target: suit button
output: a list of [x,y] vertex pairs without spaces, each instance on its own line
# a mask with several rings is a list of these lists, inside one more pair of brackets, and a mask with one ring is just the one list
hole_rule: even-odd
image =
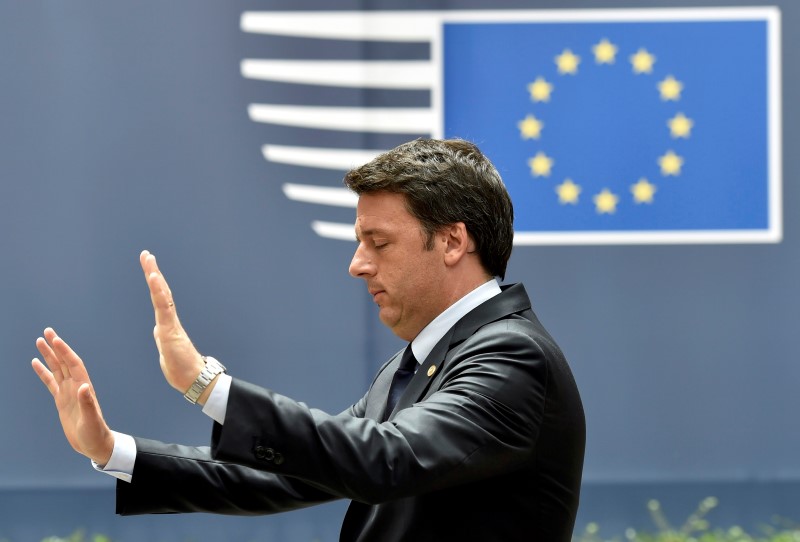
[[256,446],[254,450],[256,458],[261,459],[265,459],[266,455],[267,448],[266,448],[262,446]]
[[275,456],[275,451],[271,448],[266,448],[263,459],[267,461],[273,461]]

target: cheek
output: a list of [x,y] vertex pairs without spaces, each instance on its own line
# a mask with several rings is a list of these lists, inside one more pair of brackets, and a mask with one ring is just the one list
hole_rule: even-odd
[[417,307],[424,306],[428,304],[433,293],[435,282],[435,277],[430,273],[430,269],[425,262],[420,262],[419,265],[410,270],[408,278],[404,286],[403,291],[404,301],[410,305]]
[[382,269],[384,273],[382,282],[391,292],[391,304],[407,310],[426,303],[429,292],[437,280],[435,273],[435,262],[429,254],[426,252],[421,254],[415,253],[406,253],[392,259],[391,263],[383,262]]

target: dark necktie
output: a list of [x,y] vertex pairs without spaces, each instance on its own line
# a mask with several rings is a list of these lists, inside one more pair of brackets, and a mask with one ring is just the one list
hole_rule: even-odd
[[399,366],[394,375],[389,391],[386,409],[383,418],[387,420],[414,374],[418,364],[415,358],[410,343],[403,353]]

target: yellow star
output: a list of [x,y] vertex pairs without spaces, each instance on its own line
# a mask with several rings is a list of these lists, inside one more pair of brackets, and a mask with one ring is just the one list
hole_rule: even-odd
[[597,44],[593,46],[593,50],[595,57],[596,64],[613,64],[615,61],[615,56],[618,50],[617,46],[616,46],[604,38]]
[[537,119],[532,115],[527,115],[525,119],[516,123],[520,131],[520,134],[523,139],[539,139],[541,135],[541,132],[544,126],[543,122]]
[[565,49],[561,54],[555,57],[555,62],[558,67],[558,72],[561,74],[569,74],[573,75],[577,73],[577,69],[580,62],[580,57],[574,54],[569,49]]
[[546,176],[550,176],[550,171],[554,163],[554,160],[550,158],[542,152],[538,152],[534,157],[529,159],[528,164],[531,169],[531,172],[534,177]]
[[578,203],[578,199],[581,191],[582,190],[580,186],[575,184],[571,179],[566,179],[563,183],[554,187],[557,193],[561,204],[572,204],[574,205]]
[[662,175],[666,176],[670,175],[675,176],[680,175],[683,162],[683,158],[679,156],[670,150],[665,155],[661,156],[658,160],[661,170]]
[[632,64],[634,73],[639,74],[652,72],[653,65],[656,60],[655,56],[649,53],[644,49],[640,48],[636,54],[630,56],[630,60]]
[[678,113],[675,117],[669,119],[667,123],[671,133],[671,138],[689,138],[694,122],[682,113]]
[[596,207],[596,211],[600,214],[613,214],[616,210],[616,206],[619,200],[618,196],[614,194],[607,189],[604,189],[598,194],[592,197]]
[[680,99],[680,95],[683,88],[683,84],[670,75],[665,78],[665,79],[658,83],[659,92],[663,101],[676,101]]
[[553,85],[547,82],[544,78],[538,77],[534,82],[530,83],[527,87],[533,101],[536,102],[548,102],[553,89]]
[[652,203],[654,194],[657,190],[656,186],[648,182],[647,178],[641,178],[637,183],[631,186],[631,190],[636,204],[645,203]]

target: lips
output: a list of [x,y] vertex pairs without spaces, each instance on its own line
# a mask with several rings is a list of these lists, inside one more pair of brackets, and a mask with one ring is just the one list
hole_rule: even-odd
[[381,289],[377,288],[369,288],[368,290],[374,301],[377,302],[377,297],[381,294],[385,293],[385,291]]

